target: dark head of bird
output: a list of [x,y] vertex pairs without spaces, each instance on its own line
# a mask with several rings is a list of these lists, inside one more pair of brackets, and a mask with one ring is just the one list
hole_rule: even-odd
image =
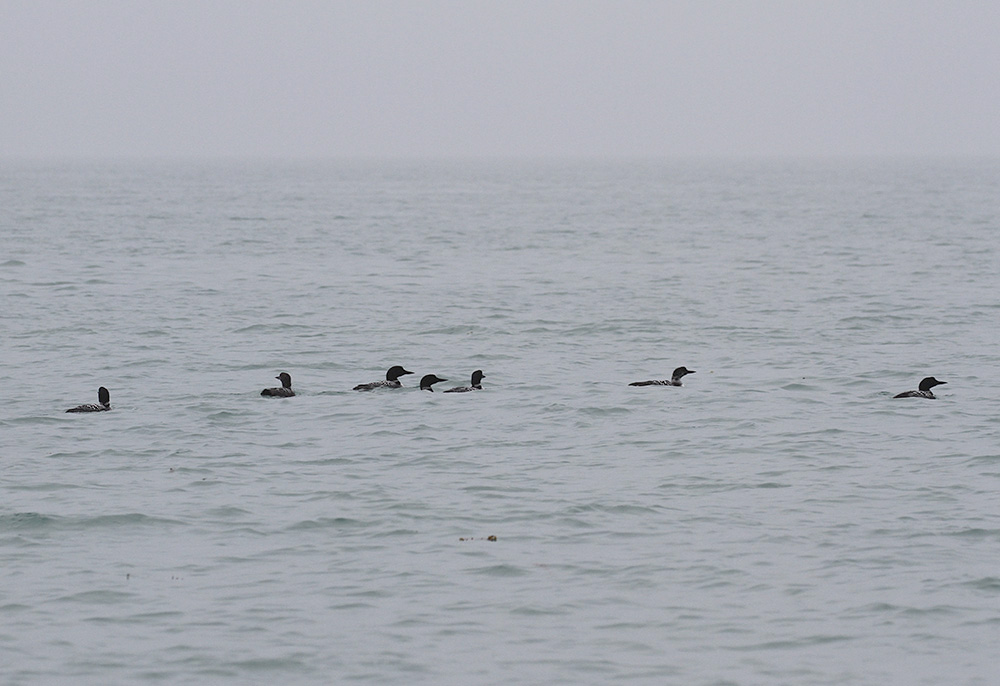
[[930,391],[934,386],[939,385],[946,384],[947,382],[937,380],[933,377],[927,377],[922,379],[919,385],[919,391]]
[[448,379],[440,378],[433,374],[430,374],[423,376],[420,382],[420,389],[433,392],[432,385],[439,382],[447,381]]
[[485,376],[482,370],[477,370],[472,373],[471,378],[471,386],[480,386],[483,378]]
[[695,370],[688,370],[686,367],[682,366],[677,368],[673,371],[672,378],[677,379],[682,377],[688,374],[695,373]]
[[102,386],[98,390],[98,396],[100,404],[104,405],[108,405],[110,401],[110,395],[108,389]]
[[283,388],[291,389],[291,379],[290,374],[285,372],[281,372],[276,378],[281,382]]
[[397,365],[390,368],[386,373],[386,381],[396,381],[399,377],[403,375],[411,374],[414,373],[406,370],[401,366]]

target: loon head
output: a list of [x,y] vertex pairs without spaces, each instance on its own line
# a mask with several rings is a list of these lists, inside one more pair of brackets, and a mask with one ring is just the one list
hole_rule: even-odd
[[291,378],[289,373],[282,372],[277,376],[275,378],[281,381],[282,387],[287,388],[291,388]]
[[386,373],[386,381],[396,381],[399,377],[403,375],[412,374],[412,372],[406,370],[401,366],[397,365],[390,368]]
[[108,405],[110,401],[110,395],[108,389],[102,386],[98,390],[98,395],[100,404],[104,405]]
[[672,378],[675,380],[679,379],[688,374],[692,373],[696,373],[695,370],[688,370],[686,367],[682,366],[677,368],[673,371]]
[[472,373],[471,380],[471,386],[477,386],[481,385],[482,380],[485,376],[482,370],[477,370]]
[[433,374],[428,374],[421,378],[420,385],[421,390],[425,390],[433,392],[432,385],[439,382],[446,381],[448,379],[439,378]]
[[947,382],[937,380],[933,377],[927,377],[922,379],[919,385],[919,391],[930,391],[930,389],[937,385],[947,384]]

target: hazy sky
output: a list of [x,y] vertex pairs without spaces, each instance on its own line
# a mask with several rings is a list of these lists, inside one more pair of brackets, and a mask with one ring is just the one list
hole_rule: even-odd
[[0,156],[587,156],[1000,154],[1000,3],[996,0],[766,0],[762,1],[414,0],[0,0]]

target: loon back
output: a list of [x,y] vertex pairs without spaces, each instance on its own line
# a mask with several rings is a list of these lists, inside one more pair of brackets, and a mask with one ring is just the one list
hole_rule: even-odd
[[931,390],[934,386],[939,385],[946,384],[947,382],[937,380],[933,377],[925,377],[919,384],[919,390],[913,391],[907,391],[896,395],[894,398],[898,398],[917,397],[929,399],[937,399]]
[[930,391],[911,390],[895,395],[894,398],[900,398],[917,397],[931,399],[936,399],[936,396]]
[[673,372],[670,380],[652,380],[630,383],[629,386],[648,386],[652,385],[665,386],[673,386],[678,387],[683,385],[681,380],[685,375],[695,373],[695,370],[689,370],[684,366],[676,368]]
[[267,388],[261,391],[261,396],[272,397],[293,397],[295,394],[291,387],[291,378],[289,373],[282,372],[275,378],[281,381],[282,385],[280,388]]
[[482,390],[481,382],[485,375],[483,374],[482,370],[477,370],[472,373],[470,386],[462,387],[456,387],[445,390],[444,392],[447,393],[468,392],[478,390]]
[[111,409],[110,404],[110,395],[108,389],[102,386],[98,390],[98,404],[83,404],[66,410],[67,413],[76,413],[95,412],[108,411]]
[[369,391],[381,388],[401,388],[402,385],[398,377],[413,373],[404,369],[402,366],[396,365],[387,370],[385,380],[355,385],[352,390],[359,391]]

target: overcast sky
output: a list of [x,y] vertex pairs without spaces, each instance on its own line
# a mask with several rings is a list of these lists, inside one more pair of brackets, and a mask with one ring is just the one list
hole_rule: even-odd
[[401,156],[1000,155],[1000,3],[996,0],[782,0],[729,2],[664,0],[454,0],[0,0],[0,156],[261,156],[322,157]]

